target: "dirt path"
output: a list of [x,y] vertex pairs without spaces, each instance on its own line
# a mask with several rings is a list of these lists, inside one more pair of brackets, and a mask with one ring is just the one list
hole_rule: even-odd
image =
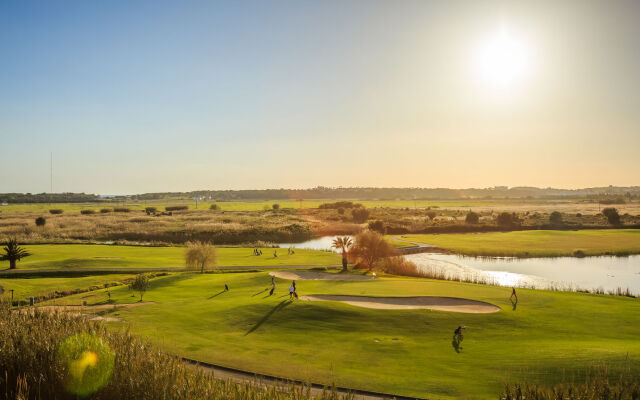
[[292,280],[323,280],[358,281],[373,280],[372,276],[359,275],[332,273],[309,271],[275,271],[269,273],[270,275],[281,279]]
[[500,311],[500,307],[494,305],[489,303],[468,299],[448,297],[420,296],[422,297],[380,297],[358,296],[334,295],[309,295],[299,297],[303,300],[312,301],[337,301],[359,307],[377,309],[397,310],[402,309],[429,309],[441,311],[468,313],[492,313]]

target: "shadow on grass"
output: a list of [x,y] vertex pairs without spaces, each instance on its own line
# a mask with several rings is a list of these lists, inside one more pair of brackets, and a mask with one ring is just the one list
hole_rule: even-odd
[[510,300],[512,304],[513,308],[513,309],[511,310],[516,311],[518,301],[516,296],[516,300],[514,301],[510,297]]
[[254,297],[258,295],[268,291],[269,289],[267,288],[263,290],[252,295],[252,297]]
[[289,300],[283,300],[271,310],[259,321],[248,331],[245,333],[245,337],[246,336],[255,331],[262,325],[275,313],[281,310],[292,302]]
[[226,292],[227,291],[223,289],[223,290],[218,293],[213,295],[208,298],[209,299],[215,298],[216,297]]

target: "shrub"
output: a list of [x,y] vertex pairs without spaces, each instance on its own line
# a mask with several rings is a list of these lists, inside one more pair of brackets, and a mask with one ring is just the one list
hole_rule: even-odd
[[480,217],[479,214],[472,211],[469,211],[466,216],[465,219],[465,223],[470,224],[478,224],[479,222]]
[[108,208],[104,208],[100,210],[101,214],[102,212],[103,214],[112,212],[112,210]]
[[557,211],[555,211],[551,213],[549,217],[549,221],[550,223],[555,225],[562,224],[563,222],[563,218],[561,213]]
[[49,212],[54,215],[61,214],[63,213],[63,210],[61,209],[50,209]]
[[46,220],[45,218],[41,216],[36,218],[35,221],[36,226],[44,226],[46,224]]
[[377,232],[383,234],[385,233],[385,227],[384,222],[380,220],[376,220],[376,221],[369,222],[368,226],[370,230],[376,231]]
[[276,203],[277,204],[273,204],[272,207],[273,210],[278,210],[280,207],[280,205]]
[[155,214],[157,210],[157,208],[155,207],[147,207],[146,206],[145,211],[147,215]]
[[518,224],[519,221],[515,213],[502,212],[497,216],[496,221],[498,225],[498,226],[507,227],[511,227]]
[[350,201],[337,201],[339,202],[329,203],[324,203],[319,206],[319,209],[337,209],[341,208],[346,209],[354,208],[363,206],[360,204],[356,204]]
[[401,256],[395,256],[393,257],[388,257],[384,258],[375,264],[374,268],[385,273],[395,275],[420,277],[421,275],[418,268],[416,264],[408,260]]
[[609,207],[611,208],[605,208],[602,210],[602,214],[607,218],[608,222],[612,225],[618,225],[621,223],[620,216],[616,208],[615,208]]
[[130,212],[130,209],[125,207],[114,207],[113,210],[115,212],[127,213]]
[[358,223],[362,223],[366,221],[369,217],[370,213],[368,212],[370,211],[363,207],[357,207],[359,208],[354,208],[352,211],[352,217],[354,221]]
[[356,235],[354,244],[349,252],[349,256],[360,266],[371,270],[377,262],[383,258],[398,255],[397,250],[378,233],[373,231],[366,231]]
[[432,220],[436,217],[436,212],[432,211],[428,211],[426,214],[429,219]]
[[79,212],[83,215],[90,215],[95,214],[95,211],[90,209],[86,209],[88,210],[82,210]]
[[341,207],[340,206],[337,210],[338,214],[343,215],[345,211],[345,209]]
[[221,210],[221,207],[217,204],[211,204],[210,206],[210,210]]
[[177,211],[188,210],[189,207],[186,205],[183,205],[179,206],[167,206],[165,207],[165,211]]

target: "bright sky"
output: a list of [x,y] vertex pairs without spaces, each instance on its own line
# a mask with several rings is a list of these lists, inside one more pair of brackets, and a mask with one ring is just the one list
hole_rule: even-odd
[[333,186],[483,187],[497,185],[573,187],[640,184],[640,1],[374,1],[165,1],[24,1],[0,2],[0,192],[49,192],[50,152],[54,159],[54,190],[111,194],[185,190]]

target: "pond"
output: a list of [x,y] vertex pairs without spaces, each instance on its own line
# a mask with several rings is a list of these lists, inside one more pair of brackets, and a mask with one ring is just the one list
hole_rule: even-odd
[[[544,258],[515,258],[495,257],[487,258],[431,253],[421,253],[404,256],[408,259],[416,263],[419,267],[441,273],[447,276],[467,278],[478,278],[501,285],[539,288],[543,289],[554,287],[561,289],[601,289],[608,291],[627,288],[634,294],[640,293],[640,255],[625,257],[617,257],[605,256],[580,258],[570,257]],[[290,247],[304,249],[336,251],[330,247],[336,236],[326,236],[301,243],[282,243],[278,245],[282,248]]]
[[405,256],[422,268],[442,273],[448,276],[455,276],[469,278],[475,277],[506,286],[518,286],[538,288],[543,289],[553,287],[561,289],[602,289],[606,291],[612,291],[620,288],[624,290],[628,289],[635,294],[640,293],[640,255],[625,257],[602,256],[581,258],[569,257],[545,258],[510,258],[498,257],[484,258],[445,254],[422,253]]

